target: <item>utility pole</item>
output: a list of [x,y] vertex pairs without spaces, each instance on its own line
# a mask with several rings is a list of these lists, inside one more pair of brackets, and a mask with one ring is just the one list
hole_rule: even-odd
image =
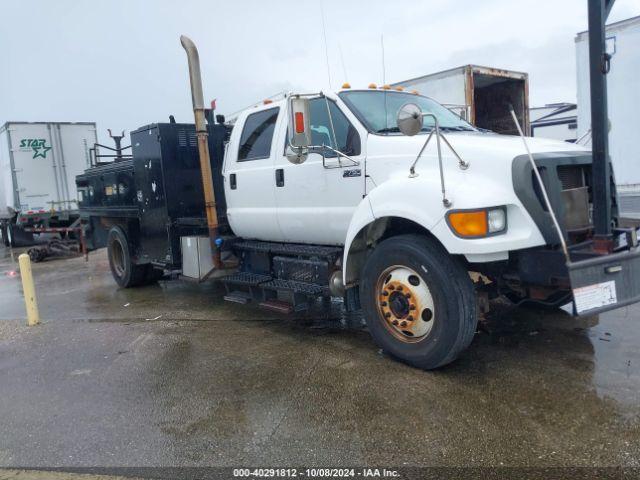
[[607,83],[606,76],[609,72],[611,56],[606,52],[606,21],[615,0],[588,0],[589,44],[590,72],[591,121],[592,135],[592,157],[593,161],[592,172],[593,183],[592,188],[594,209],[593,213],[595,234],[594,239],[594,249],[604,251],[611,251],[612,244],[611,205],[611,170],[608,152],[608,134],[609,126],[607,102]]

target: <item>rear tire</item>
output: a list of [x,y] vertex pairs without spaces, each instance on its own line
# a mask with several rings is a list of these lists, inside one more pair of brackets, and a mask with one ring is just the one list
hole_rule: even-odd
[[107,244],[107,249],[110,268],[115,281],[120,287],[127,288],[138,286],[144,283],[147,270],[147,265],[137,265],[132,262],[131,247],[123,230],[117,226],[113,226],[109,232]]
[[382,242],[373,250],[364,267],[361,285],[361,301],[369,331],[377,344],[387,353],[410,365],[426,370],[438,368],[455,360],[464,349],[471,343],[477,326],[476,301],[473,284],[464,266],[435,241],[418,235],[403,235],[390,238]]

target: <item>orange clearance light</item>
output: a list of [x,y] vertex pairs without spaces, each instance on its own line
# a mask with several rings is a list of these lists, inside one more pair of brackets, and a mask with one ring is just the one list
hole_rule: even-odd
[[412,90],[411,92],[412,94],[419,95],[419,91],[417,90]]
[[462,237],[480,237],[487,236],[488,232],[488,225],[487,210],[480,210],[478,211],[464,211],[450,212],[448,215],[448,221],[450,226],[455,233]]
[[387,84],[386,84],[382,86],[381,89],[386,90],[390,90],[391,88],[391,86]]
[[400,92],[404,91],[404,88],[402,86],[399,86],[395,87],[396,92],[397,91],[401,91]]
[[370,83],[368,86],[369,89],[377,89],[377,85],[374,83]]
[[348,82],[344,82],[346,83],[343,83],[342,88],[345,89],[350,89],[351,87],[351,86]]
[[302,112],[295,112],[295,130],[297,134],[304,133],[304,116]]
[[273,103],[273,100],[269,99],[265,99],[263,102],[264,105],[267,105]]

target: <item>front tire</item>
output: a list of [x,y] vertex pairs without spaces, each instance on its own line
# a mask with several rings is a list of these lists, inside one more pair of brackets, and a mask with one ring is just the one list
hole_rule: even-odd
[[419,235],[401,235],[384,240],[376,247],[364,266],[361,285],[361,301],[369,330],[375,341],[384,351],[410,365],[426,370],[438,368],[455,360],[472,341],[477,326],[476,301],[472,281],[462,263],[448,254],[437,242]]
[[110,268],[114,279],[120,287],[127,288],[138,286],[144,283],[147,270],[147,265],[137,265],[132,262],[131,250],[131,246],[124,231],[119,226],[113,226],[109,232],[107,244],[107,249]]

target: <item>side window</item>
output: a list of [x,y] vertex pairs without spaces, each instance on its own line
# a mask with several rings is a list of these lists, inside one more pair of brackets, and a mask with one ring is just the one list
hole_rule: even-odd
[[238,157],[238,162],[255,160],[269,158],[275,126],[279,111],[278,107],[250,114],[246,119],[241,136]]
[[[315,98],[310,101],[310,111],[312,138],[312,144],[317,146],[326,145],[336,149],[347,155],[352,156],[360,155],[361,147],[359,135],[344,114],[333,101],[326,100],[325,98]],[[335,134],[335,143],[333,140],[333,135],[327,109],[327,103],[328,103]],[[333,152],[325,151],[325,157],[334,157],[338,155]]]

